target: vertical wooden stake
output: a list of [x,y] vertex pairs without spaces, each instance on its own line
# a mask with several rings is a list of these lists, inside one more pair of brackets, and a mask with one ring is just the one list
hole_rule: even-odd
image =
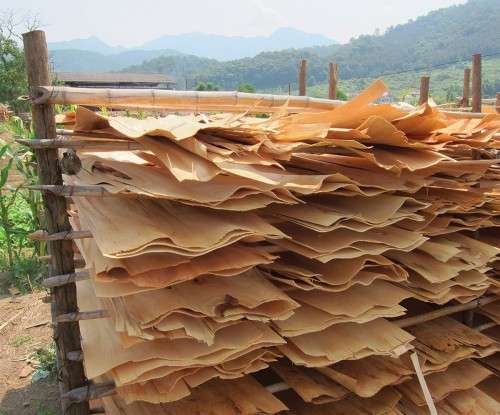
[[470,76],[471,72],[470,68],[466,68],[464,69],[463,88],[463,93],[461,106],[465,107],[469,107],[470,91]]
[[303,59],[300,64],[299,75],[299,95],[302,96],[306,96],[306,82],[307,64],[307,60]]
[[[80,333],[78,322],[73,322],[62,325],[57,325],[54,331],[54,338],[58,352],[60,388],[64,392],[85,385],[86,380],[82,363],[68,361],[66,357],[69,351],[81,350]],[[24,49],[26,61],[27,76],[31,95],[34,87],[50,85],[51,81],[49,70],[47,45],[44,31],[37,30],[23,34]],[[44,192],[43,197],[49,234],[71,230],[66,209],[66,201],[64,197],[57,196],[49,192]],[[56,149],[35,150],[39,179],[40,184],[62,185],[62,178]],[[60,275],[74,272],[72,240],[49,241],[49,250],[52,257],[52,263],[50,269],[50,275]],[[32,117],[36,139],[51,139],[56,138],[55,113],[53,105],[32,105]],[[59,315],[78,311],[75,284],[71,283],[61,287],[54,288],[52,292],[54,301],[53,306],[53,320]],[[63,414],[68,415],[89,415],[89,402],[77,403],[68,406],[63,400]]]
[[335,100],[337,97],[337,92],[338,72],[338,65],[333,63],[329,63],[329,99]]
[[496,95],[496,112],[499,113],[500,113],[500,92],[497,92]]
[[477,113],[481,112],[481,105],[482,93],[481,89],[482,85],[481,74],[481,54],[474,54],[472,60],[472,86],[471,90],[472,94],[472,112],[477,112]]
[[291,83],[288,83],[288,94],[290,97],[291,93]]
[[420,82],[420,91],[419,104],[421,105],[428,102],[429,96],[430,77],[428,76],[422,76]]

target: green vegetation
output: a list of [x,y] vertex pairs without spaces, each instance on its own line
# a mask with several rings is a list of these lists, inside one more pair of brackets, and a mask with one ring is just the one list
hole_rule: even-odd
[[51,343],[51,345],[41,348],[36,349],[32,354],[31,358],[36,361],[38,366],[38,370],[45,372],[51,376],[55,375],[57,371],[56,352],[55,345]]
[[[44,228],[44,222],[42,201],[40,193],[26,189],[25,186],[38,183],[34,155],[29,149],[5,142],[0,148],[1,167],[0,172],[0,271],[7,272],[9,277],[6,282],[10,286],[14,286],[22,292],[31,291],[39,285],[46,268],[36,257],[45,254],[45,243],[29,240],[28,235],[36,230]],[[0,132],[26,137],[30,136],[31,132],[18,117],[12,117],[9,123],[0,125]],[[16,171],[17,175],[16,180],[12,185],[10,179]],[[9,287],[0,287],[4,289]]]
[[217,91],[219,90],[219,86],[217,84],[210,82],[198,82],[195,87],[194,89],[197,91]]
[[21,346],[33,340],[33,337],[29,335],[19,335],[15,337],[11,344],[16,348]]
[[20,48],[17,40],[3,21],[0,21],[0,103],[7,103],[11,109],[15,111],[26,110],[26,103],[18,100],[18,97],[26,93],[27,87],[27,83],[25,73],[25,64],[23,52]]
[[251,84],[245,83],[239,85],[237,90],[240,92],[253,93],[257,92],[256,91],[256,87]]
[[[164,56],[124,69],[127,71],[151,73],[156,72],[165,73],[175,78],[181,86],[184,80],[202,82],[214,82],[225,90],[235,90],[241,84],[250,83],[260,90],[288,91],[288,84],[292,82],[292,88],[297,89],[297,66],[300,59],[308,59],[308,85],[315,85],[327,82],[329,61],[338,63],[340,78],[344,80],[364,79],[379,77],[386,78],[385,74],[404,71],[429,72],[438,65],[444,65],[463,60],[470,61],[472,53],[481,53],[485,55],[500,55],[500,46],[495,28],[500,24],[500,2],[496,0],[469,0],[466,4],[453,6],[435,11],[404,24],[389,28],[383,35],[364,35],[354,39],[344,45],[335,45],[260,53],[254,57],[222,62],[210,59],[187,55],[181,56]],[[487,96],[492,96],[488,88]],[[342,85],[342,89],[349,90]]]
[[[458,97],[462,97],[463,79],[463,72],[465,67],[470,67],[470,62],[462,62],[426,71],[414,71],[380,77],[388,86],[391,94],[399,101],[405,101],[413,104],[418,100],[418,96],[420,77],[426,75],[430,76],[430,96],[438,103],[456,103]],[[483,88],[483,96],[488,97],[494,97],[496,92],[500,91],[500,58],[488,58],[483,60],[482,66]],[[340,80],[339,84],[343,91],[351,95],[358,93],[372,83],[377,77],[372,77],[347,80]],[[327,97],[328,91],[328,84],[322,83],[308,88],[308,95],[316,97]]]

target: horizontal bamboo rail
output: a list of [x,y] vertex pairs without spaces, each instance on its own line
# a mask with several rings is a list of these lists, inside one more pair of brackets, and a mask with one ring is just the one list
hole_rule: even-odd
[[[141,109],[154,111],[177,112],[229,112],[268,113],[282,110],[285,105],[289,112],[316,112],[329,110],[344,104],[345,101],[299,96],[260,94],[226,91],[180,91],[149,89],[114,89],[92,88],[79,88],[59,86],[42,86],[35,89],[33,100],[33,104],[56,104],[67,105],[71,104],[113,108],[118,109]],[[482,118],[486,114],[465,112],[441,111],[449,117]],[[410,111],[405,107],[397,107],[404,111]]]
[[78,271],[73,273],[65,274],[49,277],[43,280],[42,286],[46,288],[52,288],[79,281],[86,280],[90,279],[90,274],[89,270]]
[[402,328],[411,326],[436,319],[445,316],[457,313],[462,311],[471,310],[490,303],[500,300],[500,296],[496,295],[494,296],[490,296],[482,297],[465,304],[461,304],[443,307],[442,308],[425,313],[419,315],[392,321],[393,323]]
[[495,322],[488,322],[483,324],[482,324],[474,328],[475,330],[479,331],[483,331],[497,326],[498,324]]
[[265,94],[258,94],[227,91],[181,91],[150,89],[115,89],[93,88],[79,88],[59,86],[42,86],[35,91],[36,96],[33,102],[37,104],[74,104],[122,109],[123,108],[134,108],[169,111],[192,111],[259,112],[272,112],[280,110],[285,104],[290,111],[324,111],[343,104],[343,101],[333,101],[325,99],[296,96]]
[[79,239],[92,238],[92,234],[88,231],[67,231],[50,234],[46,231],[42,230],[38,230],[28,235],[28,238],[32,240],[52,241],[67,240],[72,240]]

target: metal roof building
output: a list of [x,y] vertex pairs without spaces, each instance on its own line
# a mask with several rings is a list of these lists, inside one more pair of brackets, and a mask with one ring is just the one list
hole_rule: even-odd
[[173,89],[176,84],[174,80],[163,74],[122,73],[91,73],[69,72],[55,72],[53,76],[54,81],[67,86],[76,87],[119,88],[135,88],[139,89],[144,88]]

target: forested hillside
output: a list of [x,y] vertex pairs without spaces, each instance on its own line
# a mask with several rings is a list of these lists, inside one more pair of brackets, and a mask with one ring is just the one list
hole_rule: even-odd
[[340,65],[342,79],[348,79],[373,77],[396,71],[425,69],[470,58],[473,53],[481,52],[485,55],[500,55],[500,0],[469,0],[466,4],[438,10],[410,22],[390,28],[382,35],[367,35],[361,36],[344,45],[335,45],[261,53],[254,57],[223,62],[189,56],[177,57],[161,57],[127,68],[126,71],[149,72],[163,72],[175,77],[179,81],[179,85],[184,85],[184,79],[188,78],[189,84],[199,81],[213,81],[225,89],[233,89],[242,83],[251,83],[259,89],[284,88],[296,82],[298,61],[302,58],[309,59],[308,76],[308,84],[318,84],[327,81],[328,62],[335,61]]

